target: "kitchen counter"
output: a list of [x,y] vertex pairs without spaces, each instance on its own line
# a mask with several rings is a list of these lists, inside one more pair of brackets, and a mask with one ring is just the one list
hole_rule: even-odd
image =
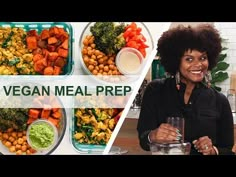
[[138,119],[130,118],[126,118],[123,123],[119,132],[113,144],[113,146],[117,146],[121,148],[121,150],[125,150],[129,151],[125,154],[128,155],[150,155],[152,154],[148,151],[146,151],[142,150],[139,144],[138,135],[136,130]]

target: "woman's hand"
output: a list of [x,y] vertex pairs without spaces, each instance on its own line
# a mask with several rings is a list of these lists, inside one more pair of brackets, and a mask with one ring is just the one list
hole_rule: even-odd
[[178,129],[174,127],[169,124],[165,123],[161,124],[157,129],[151,131],[149,135],[149,140],[150,138],[151,142],[166,141],[177,141],[181,139],[182,135],[180,134]]
[[211,140],[208,136],[204,136],[202,137],[201,137],[197,140],[195,140],[191,143],[193,143],[196,150],[204,155],[216,155],[216,152],[214,148],[213,149],[213,145]]

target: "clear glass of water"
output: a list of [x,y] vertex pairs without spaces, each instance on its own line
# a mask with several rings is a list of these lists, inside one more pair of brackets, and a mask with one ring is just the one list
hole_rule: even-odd
[[180,140],[178,140],[183,142],[184,140],[184,131],[185,121],[183,117],[168,117],[167,119],[167,123],[178,129],[180,134],[183,136],[181,138],[180,136]]

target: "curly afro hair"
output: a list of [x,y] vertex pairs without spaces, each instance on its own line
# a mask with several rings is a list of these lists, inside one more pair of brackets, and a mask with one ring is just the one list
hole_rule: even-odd
[[163,33],[163,35],[159,38],[157,48],[160,58],[161,63],[167,72],[171,74],[175,74],[179,69],[180,64],[180,60],[186,51],[191,50],[197,50],[201,52],[206,52],[208,57],[209,65],[209,70],[215,67],[217,63],[218,57],[222,49],[221,42],[221,38],[219,33],[212,25],[206,24],[202,24],[195,27],[190,27],[192,26],[185,27],[181,25],[175,28],[173,28]]

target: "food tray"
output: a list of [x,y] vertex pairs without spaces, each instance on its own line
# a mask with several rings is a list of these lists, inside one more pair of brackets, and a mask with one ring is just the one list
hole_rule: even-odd
[[[70,141],[74,149],[81,154],[101,154],[104,150],[106,146],[106,142],[105,144],[89,144],[86,142],[81,143],[77,140],[76,140],[74,136],[76,131],[76,128],[78,128],[77,124],[76,126],[77,120],[75,113],[76,109],[73,109],[73,115],[70,122],[70,126],[69,131]],[[116,125],[117,121],[118,121],[120,116],[122,113],[122,109],[116,109],[115,113],[116,114],[109,119],[114,119],[116,123],[113,125]],[[120,150],[119,148],[113,147],[110,152],[110,154],[114,154],[119,152]],[[105,132],[107,132],[108,126],[106,130],[102,130]],[[99,120],[97,126],[99,126],[100,121]],[[98,132],[103,132],[100,130],[98,130]],[[113,130],[110,129],[112,134]],[[85,124],[83,125],[88,125],[89,123]],[[102,112],[99,116],[103,114]],[[94,127],[92,124],[91,126],[94,128]],[[101,122],[105,123],[102,121],[101,121]],[[91,120],[90,117],[89,119]],[[113,128],[115,128],[114,126]]]
[[[90,30],[91,27],[95,25],[95,22],[91,22],[87,24],[81,34],[79,41],[79,57],[80,63],[85,74],[93,76],[94,79],[98,81],[101,80],[99,81],[103,80],[98,78],[99,77],[94,77],[94,74],[89,70],[84,61],[82,52],[84,47],[85,46],[83,42],[84,40],[87,36],[92,34]],[[146,23],[138,22],[134,22],[136,23],[138,27],[142,29],[142,34],[146,39],[146,40],[145,44],[149,46],[149,47],[145,49],[146,51],[146,57],[144,57],[144,61],[142,65],[145,66],[145,65],[149,59],[149,57],[154,48],[154,44],[153,39],[150,32],[148,28],[145,24]],[[125,22],[124,21],[125,25],[128,25],[132,23],[130,22]],[[120,24],[121,23],[115,22],[113,23],[118,24]],[[118,52],[114,55],[116,56]],[[116,76],[118,75],[113,75],[113,74],[111,75]],[[96,46],[95,49],[97,49]],[[110,75],[109,72],[108,75]]]
[[69,131],[70,135],[70,140],[72,145],[75,149],[77,151],[80,153],[90,154],[93,153],[102,153],[104,150],[106,146],[107,145],[100,145],[84,144],[78,142],[78,140],[77,142],[73,136],[75,131],[76,121],[76,117],[74,115],[74,111],[76,110],[72,109],[73,111],[73,116],[70,122],[71,122]]
[[73,69],[74,62],[73,59],[73,37],[73,31],[72,27],[70,23],[58,22],[11,22],[7,23],[3,22],[0,22],[0,27],[9,27],[13,28],[14,27],[18,27],[23,28],[26,32],[30,30],[35,30],[39,33],[44,29],[49,29],[49,28],[54,26],[62,28],[64,28],[64,30],[68,32],[69,36],[69,49],[68,53],[67,64],[64,66],[63,71],[61,74],[62,75],[69,75],[72,73]]
[[[56,142],[51,148],[47,150],[41,151],[40,150],[34,153],[31,154],[33,155],[41,155],[50,154],[57,149],[57,148],[60,144],[64,136],[66,129],[67,125],[67,121],[66,112],[65,108],[60,108],[61,110],[61,118],[59,120],[57,128],[58,132],[58,138]],[[3,132],[1,133],[0,150],[0,155],[16,155],[16,152],[10,152],[8,148],[4,145],[3,144]],[[37,118],[33,120],[40,120],[43,118]],[[27,128],[28,128],[30,124],[27,123]],[[17,133],[18,135],[18,131],[13,130]],[[11,143],[11,141],[8,137],[8,141],[10,141]],[[28,118],[28,119],[29,120],[31,118]],[[12,133],[11,136],[13,136]],[[23,152],[22,156],[24,154]],[[51,116],[52,112],[50,115]],[[32,109],[34,109],[33,107]],[[29,116],[29,114],[27,115]],[[9,134],[8,136],[10,136]]]

